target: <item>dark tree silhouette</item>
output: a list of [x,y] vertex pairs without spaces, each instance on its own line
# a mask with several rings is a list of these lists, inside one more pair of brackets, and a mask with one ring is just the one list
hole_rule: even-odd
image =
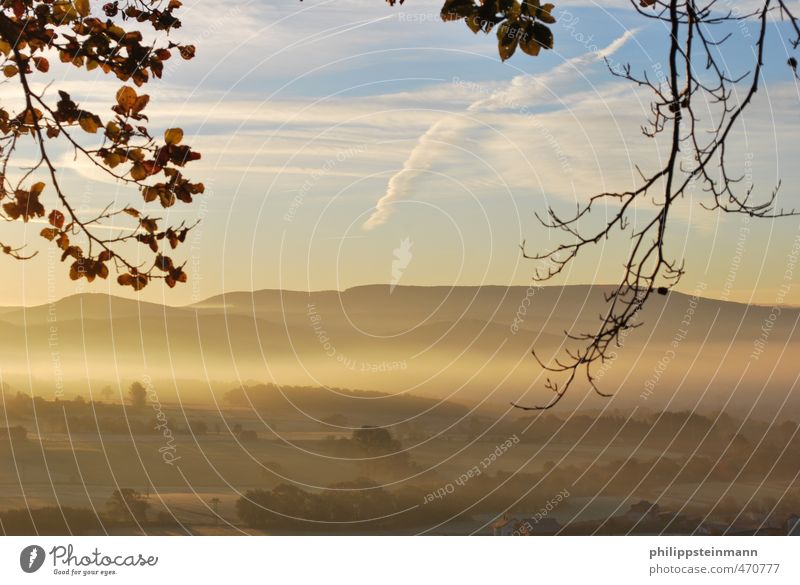
[[361,461],[359,462],[366,476],[388,473],[392,475],[401,474],[408,470],[411,463],[409,453],[403,450],[402,445],[398,440],[394,439],[388,429],[374,426],[363,426],[353,431],[351,441]]
[[131,405],[136,408],[141,408],[145,406],[147,398],[147,391],[144,385],[137,380],[130,385],[128,393]]
[[400,444],[392,438],[391,434],[387,429],[373,426],[364,426],[354,430],[352,436],[353,441],[367,456],[378,456],[396,452],[400,449]]
[[39,508],[28,507],[20,509],[9,509],[0,511],[0,535],[5,536],[20,535],[53,536],[97,534],[103,530],[102,522],[95,511],[88,509],[54,506],[48,506]]
[[132,521],[138,523],[146,521],[147,512],[150,506],[146,499],[137,491],[131,488],[121,488],[114,491],[107,502],[107,509],[109,517],[115,520],[126,522]]
[[[121,184],[138,188],[145,203],[156,201],[163,207],[170,207],[177,201],[188,202],[205,190],[202,183],[190,183],[181,170],[186,163],[201,157],[183,142],[183,129],[168,128],[160,139],[150,134],[145,110],[150,98],[126,83],[139,87],[162,74],[164,63],[177,51],[183,59],[192,59],[196,48],[167,40],[168,33],[182,25],[174,13],[182,4],[177,0],[120,0],[92,6],[89,0],[60,1],[44,0],[5,0],[0,8],[0,67],[8,83],[18,82],[19,105],[0,104],[0,218],[26,222],[46,217],[47,226],[40,233],[61,250],[61,261],[70,261],[69,275],[72,280],[109,277],[109,265],[119,272],[117,283],[139,290],[157,277],[172,287],[188,278],[184,272],[164,251],[183,242],[191,225],[159,226],[160,219],[131,206],[116,207],[113,200],[98,213],[82,212],[77,195],[66,189],[51,156],[51,147],[59,141],[73,151],[75,158],[86,161]],[[98,70],[126,82],[116,93],[105,118],[80,106],[69,94],[35,82],[47,81],[52,59],[88,71]],[[28,259],[37,252],[0,242],[0,250],[16,259]],[[18,153],[35,153],[34,165],[16,169],[12,161]],[[155,259],[138,263],[138,246],[144,246]],[[155,41],[143,40],[148,27]]]

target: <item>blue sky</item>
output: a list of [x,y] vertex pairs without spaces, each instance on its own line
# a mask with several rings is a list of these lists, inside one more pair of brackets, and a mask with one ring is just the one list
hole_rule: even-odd
[[[189,303],[226,290],[269,288],[322,289],[392,281],[392,261],[403,240],[411,242],[410,257],[399,284],[528,284],[534,266],[519,257],[520,242],[541,248],[554,243],[533,217],[550,205],[565,211],[602,189],[624,189],[633,185],[635,163],[650,169],[664,153],[663,144],[643,138],[638,130],[648,113],[648,95],[610,76],[600,57],[654,72],[664,61],[662,25],[640,18],[627,1],[565,2],[556,5],[555,48],[534,58],[521,54],[502,64],[497,57],[495,36],[473,35],[462,22],[440,22],[441,1],[412,0],[392,9],[378,0],[352,0],[214,3],[204,0],[186,4],[180,39],[198,44],[198,57],[190,62],[170,61],[162,81],[149,86],[153,127],[183,126],[189,142],[204,154],[191,175],[209,186],[207,195],[195,205],[171,208],[163,217],[203,221],[184,247],[191,283],[171,291],[157,284],[146,288],[141,298],[173,304]],[[770,303],[782,281],[782,268],[798,231],[798,219],[752,222],[703,211],[700,192],[679,205],[671,229],[671,251],[688,257],[684,288],[693,291],[701,280],[713,296]],[[781,202],[798,205],[798,87],[787,66],[783,35],[772,35],[763,87],[730,151],[765,195],[782,178]],[[51,278],[53,259],[44,254],[25,265],[3,261],[3,304],[37,303],[81,291],[127,293],[112,284],[78,285],[66,280],[66,267],[54,266],[65,278]],[[624,259],[626,240],[620,237],[587,252],[559,282],[614,282]],[[135,202],[136,194],[105,180],[64,152],[65,180],[93,206],[106,197]],[[66,87],[84,103],[108,104],[118,84],[114,81],[56,68],[57,87]],[[734,29],[724,57],[730,71],[746,71],[753,56],[746,26]],[[17,237],[38,245],[36,225],[10,227]],[[743,232],[746,243],[735,249]],[[800,301],[794,291],[788,301]]]

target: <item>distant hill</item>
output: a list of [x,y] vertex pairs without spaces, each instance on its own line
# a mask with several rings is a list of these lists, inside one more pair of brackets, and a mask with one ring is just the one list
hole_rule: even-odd
[[[303,386],[360,388],[392,394],[400,392],[470,404],[508,405],[508,401],[547,402],[541,372],[529,352],[534,343],[543,356],[556,355],[564,342],[563,330],[592,331],[604,306],[604,286],[502,287],[427,287],[374,285],[339,291],[306,292],[271,290],[226,293],[189,306],[171,307],[97,294],[76,295],[38,308],[0,308],[0,337],[4,380],[17,389],[51,394],[63,386],[67,393],[97,391],[103,384],[124,385],[145,375],[157,381],[160,395],[203,401],[242,384],[276,383]],[[800,405],[792,389],[797,369],[791,362],[798,349],[795,330],[800,311],[784,307],[777,319],[770,320],[771,308],[672,294],[653,297],[641,315],[642,326],[630,333],[603,375],[603,389],[618,392],[614,400],[602,400],[578,386],[564,408],[640,407],[645,408],[751,408],[770,414],[789,396],[789,404]],[[752,357],[755,342],[764,337],[765,322],[769,328],[762,354]]]

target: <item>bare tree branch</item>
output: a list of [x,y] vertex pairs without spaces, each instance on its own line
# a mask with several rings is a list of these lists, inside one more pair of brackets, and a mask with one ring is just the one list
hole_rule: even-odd
[[[629,214],[635,205],[648,205],[655,215],[631,232],[632,244],[619,285],[606,297],[607,308],[595,333],[567,333],[567,339],[579,342],[579,349],[566,349],[564,357],[545,362],[534,349],[533,355],[545,372],[559,375],[559,381],[548,378],[545,387],[555,395],[541,405],[513,405],[524,410],[545,410],[557,405],[578,378],[584,378],[598,395],[609,396],[598,388],[594,368],[610,359],[614,348],[621,346],[621,333],[641,325],[636,318],[652,293],[666,294],[677,285],[684,273],[684,260],[669,257],[666,252],[667,232],[672,205],[695,185],[700,185],[709,198],[703,205],[708,209],[762,218],[794,216],[797,212],[775,207],[779,184],[762,200],[754,200],[754,186],[743,184],[744,176],[733,172],[726,158],[726,148],[732,132],[759,89],[764,61],[764,51],[771,14],[789,23],[792,33],[791,45],[796,49],[800,43],[800,24],[784,0],[765,0],[758,10],[744,14],[717,11],[717,1],[698,2],[694,0],[630,0],[639,15],[665,23],[669,33],[668,70],[664,80],[651,80],[646,73],[636,76],[629,64],[620,71],[609,67],[613,74],[652,92],[651,117],[641,131],[651,138],[669,131],[669,155],[664,165],[648,175],[640,170],[641,184],[631,191],[601,193],[594,195],[570,217],[562,217],[551,207],[540,221],[545,227],[564,233],[568,240],[545,252],[528,253],[523,242],[523,257],[544,262],[547,267],[534,273],[535,281],[547,281],[561,273],[586,248],[630,228]],[[751,70],[734,77],[720,61],[720,47],[731,40],[730,32],[716,40],[716,29],[753,19],[759,28],[754,44],[754,62]],[[599,204],[618,205],[618,209],[601,229],[585,234],[578,223]],[[714,110],[714,117],[701,126],[698,106]]]

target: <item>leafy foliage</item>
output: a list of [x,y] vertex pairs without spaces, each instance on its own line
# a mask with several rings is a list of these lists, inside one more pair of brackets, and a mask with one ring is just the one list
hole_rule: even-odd
[[[97,215],[88,217],[78,209],[75,194],[65,191],[50,156],[51,143],[63,140],[76,155],[120,182],[139,188],[144,203],[157,202],[165,209],[180,201],[187,204],[204,191],[204,184],[192,182],[182,174],[185,164],[199,159],[201,155],[183,142],[184,132],[179,128],[166,129],[162,138],[151,135],[145,110],[151,97],[136,90],[163,73],[164,63],[176,52],[184,59],[194,58],[195,47],[166,40],[170,32],[182,25],[174,13],[182,6],[179,0],[128,0],[109,2],[96,11],[88,0],[4,0],[0,12],[0,67],[8,82],[18,81],[23,104],[17,111],[5,104],[0,107],[0,216],[5,220],[39,221],[48,217],[40,235],[60,249],[62,262],[68,262],[71,280],[108,278],[110,265],[119,272],[117,283],[140,291],[154,278],[163,279],[170,288],[187,280],[183,267],[162,253],[168,244],[171,250],[183,242],[192,225],[160,226],[160,219],[131,206],[115,210],[112,202]],[[102,116],[79,105],[66,91],[35,91],[32,86],[34,78],[48,73],[53,59],[86,71],[99,70],[124,82],[114,97],[109,114]],[[12,154],[32,145],[37,152],[37,163],[12,176]],[[31,258],[22,249],[2,244],[2,251],[18,259]],[[141,263],[126,258],[138,256],[137,245],[154,255],[154,260]],[[149,26],[157,40],[145,42],[143,33]],[[131,224],[121,226],[110,221],[118,216]]]
[[149,502],[137,491],[131,488],[123,487],[115,490],[107,501],[106,505],[109,518],[123,522],[131,522],[138,523],[146,521],[147,513],[150,507]]
[[316,524],[368,522],[371,527],[386,525],[385,518],[397,509],[396,498],[373,481],[368,479],[360,478],[353,481],[334,484],[317,493],[308,492],[296,486],[283,483],[270,490],[255,489],[247,491],[236,503],[237,516],[249,527],[263,529],[307,528]]
[[99,533],[102,529],[102,523],[96,512],[90,509],[55,506],[48,506],[39,508],[28,507],[19,509],[11,509],[0,512],[0,535],[6,536],[21,535],[51,536],[60,535],[69,535],[73,536]]
[[[541,5],[539,0],[477,0],[445,0],[441,13],[442,21],[464,21],[469,29],[474,33],[482,32],[489,35],[496,28],[499,56],[504,61],[510,58],[518,48],[528,55],[537,56],[542,48],[551,50],[554,45],[554,35],[547,25],[556,23],[553,13],[554,5],[549,3]],[[394,6],[398,0],[386,0],[390,6]]]
[[141,408],[146,405],[147,395],[147,390],[141,382],[135,381],[130,385],[128,393],[131,405],[136,408]]

